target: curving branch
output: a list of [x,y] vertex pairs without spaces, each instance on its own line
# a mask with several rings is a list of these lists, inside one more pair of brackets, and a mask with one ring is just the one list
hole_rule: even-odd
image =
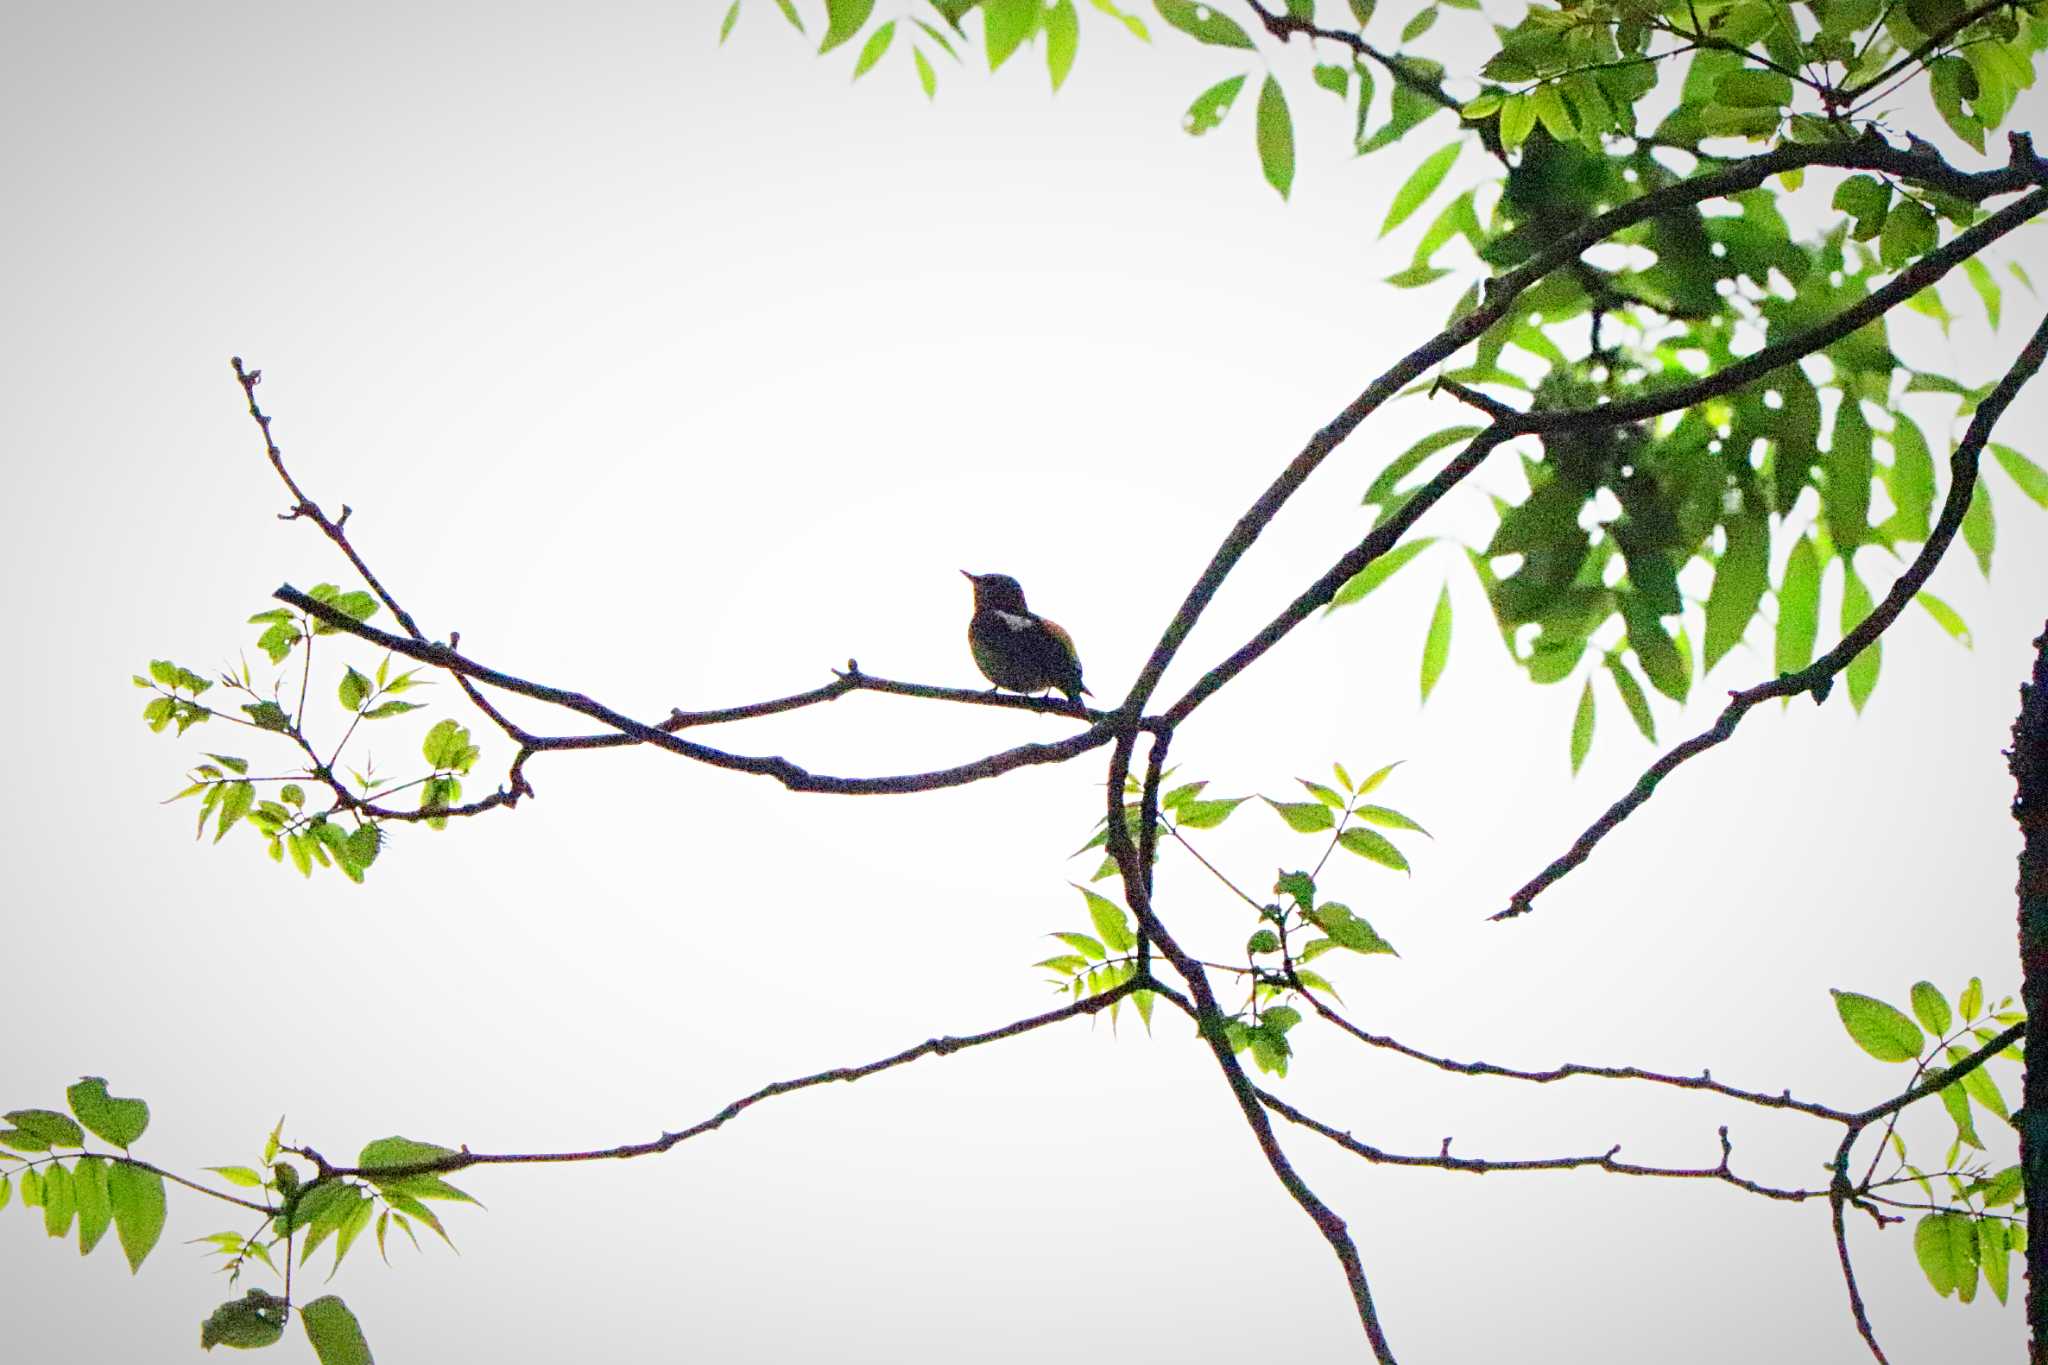
[[828,1084],[849,1083],[932,1056],[942,1056],[1014,1037],[1066,1020],[1096,1014],[1138,990],[1160,988],[1141,974],[1103,993],[1058,1009],[1035,1015],[975,1035],[935,1037],[873,1062],[835,1068],[792,1079],[770,1083],[730,1103],[706,1119],[648,1141],[587,1150],[537,1153],[479,1153],[463,1148],[444,1157],[418,1162],[368,1167],[333,1165],[314,1149],[302,1146],[284,1148],[314,1164],[321,1180],[355,1178],[378,1182],[422,1175],[447,1174],[478,1166],[574,1163],[626,1159],[661,1154],[688,1140],[710,1133],[764,1100]]
[[1730,739],[1746,713],[1762,702],[1811,692],[1818,702],[1825,701],[1835,676],[1896,620],[1930,576],[1958,532],[1975,488],[1981,453],[2006,409],[2048,358],[2048,316],[2044,318],[2016,360],[1978,408],[1951,458],[1951,485],[1939,517],[1922,548],[1877,607],[1828,652],[1807,667],[1734,694],[1712,726],[1666,753],[1647,769],[1627,795],[1616,802],[1557,859],[1513,895],[1508,908],[1490,917],[1496,921],[1516,917],[1533,909],[1533,899],[1585,861],[1602,840],[1652,797],[1660,783],[1683,763]]

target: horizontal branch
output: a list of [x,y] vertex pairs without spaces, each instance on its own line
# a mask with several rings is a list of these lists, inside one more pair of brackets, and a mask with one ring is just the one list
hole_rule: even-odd
[[1981,453],[2006,409],[2048,358],[2048,316],[2043,319],[2018,358],[1976,410],[1951,459],[1951,484],[1940,516],[1918,554],[1873,611],[1847,633],[1835,647],[1807,667],[1730,695],[1730,701],[1710,728],[1673,748],[1647,769],[1627,795],[1616,802],[1558,858],[1512,896],[1509,907],[1490,917],[1497,920],[1519,916],[1533,908],[1533,899],[1585,861],[1603,839],[1652,797],[1660,783],[1683,763],[1729,739],[1747,712],[1767,700],[1810,692],[1824,702],[1834,677],[1893,623],[1920,590],[1956,536],[1975,490]]
[[1661,1178],[1716,1180],[1767,1198],[1795,1202],[1825,1197],[1826,1190],[1784,1188],[1765,1185],[1734,1174],[1729,1166],[1732,1149],[1726,1125],[1719,1129],[1722,1156],[1717,1166],[1697,1168],[1652,1166],[1620,1160],[1618,1144],[1601,1153],[1554,1157],[1506,1159],[1472,1158],[1451,1155],[1448,1137],[1437,1155],[1402,1154],[1384,1150],[1316,1119],[1268,1091],[1258,1089],[1259,1100],[1281,1116],[1324,1137],[1370,1163],[1428,1168],[1471,1174],[1554,1171],[1592,1168],[1620,1175]]
[[[655,725],[645,724],[581,693],[519,677],[471,660],[449,645],[412,640],[362,623],[286,584],[272,596],[344,632],[420,662],[439,667],[497,689],[575,711],[642,743],[715,767],[770,777],[791,790],[837,794],[896,794],[936,790],[984,780],[1021,767],[1062,762],[1108,743],[1113,734],[1107,719],[1061,741],[1023,745],[950,768],[921,773],[874,777],[845,777],[813,773],[782,757],[738,754],[685,740]],[[563,736],[546,748],[605,747]]]
[[1705,1070],[1696,1076],[1655,1072],[1631,1066],[1614,1067],[1568,1063],[1546,1070],[1521,1070],[1482,1061],[1464,1062],[1430,1054],[1389,1036],[1374,1034],[1353,1024],[1311,992],[1304,990],[1299,992],[1321,1016],[1357,1040],[1452,1073],[1500,1078],[1543,1084],[1579,1077],[1637,1081],[1709,1093],[1765,1108],[1799,1112],[1830,1121],[1847,1124],[1859,1122],[1861,1115],[1792,1096],[1789,1090],[1775,1094],[1744,1089],[1717,1081]]

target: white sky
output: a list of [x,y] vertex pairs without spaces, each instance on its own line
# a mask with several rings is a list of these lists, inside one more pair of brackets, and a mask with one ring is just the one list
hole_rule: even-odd
[[[1334,99],[1297,84],[1302,166],[1291,206],[1257,180],[1247,106],[1202,143],[1175,131],[1188,98],[1243,65],[1173,38],[1143,49],[1089,11],[1076,75],[1055,101],[1029,54],[996,78],[947,66],[928,109],[901,47],[853,89],[850,50],[819,61],[756,0],[725,50],[713,46],[719,6],[50,6],[18,15],[0,73],[11,326],[0,332],[9,485],[0,534],[9,597],[5,1107],[52,1105],[82,1072],[153,1104],[142,1154],[179,1168],[253,1160],[272,1121],[337,1157],[389,1132],[492,1151],[609,1145],[692,1123],[759,1085],[1039,1011],[1046,930],[1078,927],[1100,756],[938,796],[834,800],[632,751],[535,760],[538,801],[439,835],[401,830],[363,890],[273,868],[252,836],[195,846],[187,808],[158,808],[196,752],[242,736],[150,737],[127,676],[153,654],[208,669],[248,649],[271,587],[340,579],[345,567],[309,528],[289,524],[226,363],[247,356],[295,469],[424,624],[486,661],[652,717],[812,687],[849,656],[888,676],[972,686],[961,567],[1012,572],[1077,637],[1097,697],[1114,700],[1228,525],[1308,433],[1439,320],[1453,293],[1389,290],[1414,234],[1374,238],[1392,186],[1444,136],[1354,164]],[[1346,859],[1328,878],[1404,955],[1332,965],[1356,1019],[1427,1048],[1519,1065],[1631,1061],[1860,1106],[1901,1082],[1841,1034],[1827,987],[1902,998],[1915,978],[2014,990],[2011,792],[2000,755],[2048,581],[2039,514],[1999,481],[2000,561],[1988,587],[1960,554],[1936,583],[1976,630],[1966,654],[1916,611],[1891,636],[1873,705],[1759,710],[1520,923],[1483,922],[1653,757],[1609,698],[1588,769],[1571,781],[1563,755],[1575,688],[1530,688],[1506,661],[1458,550],[1441,547],[1353,612],[1305,627],[1199,715],[1175,755],[1220,794],[1290,795],[1292,777],[1407,759],[1384,796],[1431,827],[1410,880]],[[655,1162],[469,1175],[491,1212],[453,1212],[461,1254],[356,1255],[336,1280],[385,1360],[1031,1361],[1080,1349],[1216,1360],[1285,1343],[1298,1360],[1347,1359],[1362,1348],[1335,1264],[1264,1168],[1204,1049],[1163,1013],[1155,1038],[1081,1024],[767,1106]],[[1697,1183],[1378,1171],[1292,1131],[1288,1150],[1352,1225],[1402,1360],[1867,1359],[1851,1330],[1821,1203],[1789,1208]],[[1302,1027],[1291,1098],[1384,1147],[1509,1157],[1604,1150],[1666,1164],[1712,1164],[1724,1121],[1751,1177],[1820,1184],[1833,1130],[1702,1100],[1593,1084],[1538,1089],[1425,1074]],[[224,1287],[186,1239],[233,1225],[200,1201],[175,1195],[165,1242],[134,1284],[112,1250],[81,1265],[15,1211],[0,1216],[9,1341],[38,1362],[181,1358]],[[1409,399],[1341,450],[1231,582],[1173,674],[1185,686],[1363,532],[1357,496],[1385,458],[1458,415]],[[1066,723],[862,696],[707,738],[836,772],[916,771],[1066,730]],[[1908,1228],[1853,1232],[1876,1326],[1901,1362],[2015,1350],[2019,1309],[1936,1301],[1911,1262]],[[1913,334],[1927,363],[1983,379],[2016,348],[2040,305],[2015,288],[1997,338],[1957,291],[1953,341]],[[1186,860],[1167,860],[1162,908],[1207,956],[1231,955],[1252,927]],[[1318,850],[1249,806],[1204,848],[1255,886]],[[1459,610],[1450,674],[1419,713],[1414,670],[1429,606],[1447,575]],[[1683,717],[1659,701],[1666,740],[1706,725],[1714,696],[1767,675],[1767,641],[1724,662]],[[2040,457],[2040,391],[2014,409],[2009,439]],[[396,767],[423,729],[395,721],[377,748]],[[1476,492],[1438,529],[1483,534]],[[1911,1130],[1931,1162],[1946,1142],[1931,1114]],[[351,656],[323,640],[316,690]]]

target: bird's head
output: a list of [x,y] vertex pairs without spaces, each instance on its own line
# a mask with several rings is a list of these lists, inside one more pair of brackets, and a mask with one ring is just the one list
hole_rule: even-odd
[[973,583],[976,610],[994,610],[1021,613],[1028,612],[1023,592],[1017,580],[1007,575],[997,574],[978,575],[962,570],[962,574]]

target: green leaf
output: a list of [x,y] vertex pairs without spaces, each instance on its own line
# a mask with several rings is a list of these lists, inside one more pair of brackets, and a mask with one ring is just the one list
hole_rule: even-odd
[[1157,10],[1167,23],[1206,44],[1253,50],[1254,44],[1243,28],[1233,20],[1207,5],[1188,0],[1155,0]]
[[1346,777],[1342,765],[1332,765],[1340,781],[1355,794],[1361,796],[1369,794],[1382,784],[1404,760],[1397,760],[1379,768],[1354,786]]
[[1422,287],[1441,279],[1453,273],[1450,269],[1416,263],[1383,278],[1384,282],[1403,289]]
[[1727,546],[1716,565],[1712,589],[1707,602],[1704,647],[1705,672],[1710,672],[1716,663],[1741,642],[1769,584],[1769,522],[1760,507],[1726,521]]
[[1338,841],[1344,848],[1369,860],[1399,871],[1409,872],[1409,864],[1398,848],[1383,836],[1369,829],[1354,827],[1344,830],[1338,837]]
[[1848,551],[1868,540],[1868,514],[1873,466],[1871,429],[1856,398],[1845,395],[1837,410],[1826,460],[1825,508],[1829,532],[1838,550]]
[[1951,1211],[1925,1214],[1916,1225],[1914,1239],[1916,1257],[1931,1286],[1944,1298],[1962,1289],[1966,1278],[1974,1287],[1978,1239],[1968,1217]]
[[1820,561],[1812,539],[1802,536],[1794,545],[1777,592],[1778,606],[1775,665],[1780,675],[1802,670],[1812,662],[1818,631],[1820,580]]
[[1931,452],[1919,426],[1903,413],[1896,413],[1890,439],[1894,458],[1886,476],[1886,484],[1896,510],[1884,527],[1891,536],[1917,542],[1925,540],[1929,532],[1935,492],[1935,475]]
[[1966,622],[1943,600],[1923,589],[1915,595],[1915,599],[1947,634],[1966,648],[1972,647],[1972,636]]
[[1296,780],[1319,801],[1333,809],[1342,809],[1345,804],[1344,798],[1327,786],[1304,779]]
[[219,842],[233,826],[245,816],[254,804],[255,789],[253,784],[245,780],[226,784],[222,789],[215,842]]
[[2048,472],[2020,452],[2002,444],[1990,443],[1988,447],[2000,465],[2025,495],[2043,507],[2048,509]]
[[1441,185],[1462,149],[1464,141],[1458,140],[1447,144],[1423,160],[1396,192],[1380,230],[1380,235],[1384,237],[1415,213]]
[[1965,1022],[1974,1020],[1982,1009],[1983,1001],[1983,990],[1980,978],[1972,977],[1969,982],[1960,994],[1958,1005],[1960,1015]]
[[80,1255],[90,1255],[111,1224],[111,1207],[108,1189],[108,1163],[103,1157],[85,1156],[78,1160],[73,1172],[73,1191],[76,1208]]
[[15,1129],[30,1136],[44,1147],[65,1148],[77,1148],[83,1146],[84,1132],[72,1118],[59,1112],[41,1109],[23,1109],[6,1113],[3,1118]]
[[1088,960],[1097,961],[1105,960],[1107,953],[1102,943],[1088,935],[1071,932],[1057,932],[1051,935],[1083,954]]
[[1425,537],[1400,544],[1371,562],[1337,589],[1326,609],[1330,611],[1362,600],[1435,542],[1436,537]]
[[1397,495],[1401,482],[1420,468],[1422,462],[1440,450],[1460,444],[1479,434],[1478,426],[1446,426],[1442,432],[1432,432],[1393,458],[1374,478],[1362,501],[1368,505],[1383,505]]
[[363,713],[365,719],[374,720],[388,718],[422,708],[422,704],[405,702],[401,700],[392,700],[381,703],[377,706]]
[[1322,802],[1286,803],[1262,797],[1294,831],[1311,834],[1334,828],[1335,818],[1331,808]]
[[1447,581],[1441,589],[1428,629],[1421,658],[1420,677],[1421,702],[1425,704],[1441,677],[1447,662],[1452,635],[1452,604]]
[[1061,88],[1070,73],[1077,54],[1079,30],[1077,14],[1072,0],[1058,0],[1044,11],[1042,21],[1047,41],[1047,66],[1052,88],[1056,91]]
[[246,1188],[260,1188],[264,1183],[263,1177],[251,1168],[242,1166],[218,1166],[204,1168],[220,1175],[231,1184]]
[[1714,98],[1717,104],[1735,108],[1780,108],[1790,103],[1794,92],[1791,80],[1780,73],[1752,68],[1744,68],[1721,75],[1715,85]]
[[2001,1304],[2006,1303],[2009,1287],[2009,1245],[2005,1225],[1998,1220],[1986,1218],[1977,1221],[1976,1228],[1979,1244],[1979,1258],[1985,1280]]
[[[1881,665],[1882,641],[1875,640],[1852,659],[1844,671],[1853,708],[1860,712],[1876,686]],[[1873,598],[1848,557],[1844,555],[1845,584],[1841,618],[1844,635],[1869,616],[1873,608]]]
[[1897,1063],[1916,1060],[1925,1045],[1925,1037],[1912,1019],[1883,1001],[1851,992],[1831,990],[1838,1013],[1851,1038],[1870,1055],[1881,1061]]
[[69,1169],[58,1162],[45,1168],[43,1176],[42,1202],[46,1235],[60,1239],[70,1231],[76,1211],[76,1203],[73,1177]]
[[1914,984],[1911,990],[1911,1003],[1914,1015],[1922,1026],[1930,1033],[1938,1036],[1946,1033],[1952,1020],[1949,1005],[1939,989],[1929,982],[1923,980]]
[[338,689],[339,702],[343,709],[352,712],[358,711],[375,689],[369,678],[351,666],[347,669]]
[[721,46],[725,43],[737,22],[741,9],[741,0],[733,0],[724,17],[720,27],[718,41]]
[[1656,610],[1641,592],[1626,592],[1618,595],[1618,605],[1622,615],[1628,641],[1651,684],[1674,701],[1683,702],[1689,690],[1691,678],[1688,663],[1671,636],[1664,630]]
[[1264,178],[1285,199],[1289,196],[1295,170],[1295,155],[1293,127],[1283,88],[1275,77],[1268,75],[1263,83],[1257,108],[1256,143]]
[[1356,818],[1384,827],[1420,833],[1432,838],[1424,827],[1403,813],[1384,806],[1372,804],[1361,804],[1354,809],[1353,813]]
[[165,1219],[166,1203],[164,1180],[158,1173],[127,1164],[114,1164],[108,1172],[108,1191],[115,1227],[132,1272],[136,1271],[160,1238]]
[[274,701],[265,700],[254,704],[244,704],[242,708],[257,728],[280,733],[288,732],[290,728],[290,719],[286,712]]
[[896,21],[890,20],[874,30],[861,50],[852,73],[852,79],[857,80],[875,66],[887,52],[895,35]]
[[110,1097],[104,1077],[87,1076],[67,1089],[67,1100],[72,1111],[87,1130],[105,1141],[124,1148],[131,1147],[146,1129],[150,1118],[148,1105],[140,1099]]
[[474,761],[478,751],[470,744],[470,732],[449,718],[438,722],[429,730],[422,744],[422,756],[437,771],[467,772]]
[[1995,331],[2000,325],[2002,306],[2002,291],[1987,267],[1975,257],[1964,259],[1962,264],[1967,278],[1984,306],[1989,326]]
[[1934,248],[1938,240],[1938,229],[1935,220],[1928,210],[1916,201],[1902,198],[1889,212],[1879,237],[1880,254],[1883,265],[1889,270],[1897,270]]
[[1312,78],[1316,85],[1327,90],[1341,98],[1348,98],[1350,83],[1351,68],[1339,65],[1317,63],[1312,69]]
[[1988,578],[1995,544],[1995,521],[1988,486],[1980,474],[1974,487],[1961,527],[1963,538],[1974,554],[1984,576]]
[[989,69],[994,72],[1026,41],[1037,32],[1041,15],[1040,0],[982,0],[980,7],[984,22],[984,33]]
[[[1123,11],[1111,0],[1091,0],[1092,5],[1101,12],[1121,22],[1134,37],[1143,42],[1150,42],[1149,33],[1143,21],[1136,16]],[[1149,1028],[1149,1003],[1145,1010]]]
[[1183,130],[1193,136],[1201,136],[1221,124],[1247,79],[1243,74],[1217,82],[1201,93],[1189,106],[1183,119]]
[[1892,200],[1892,190],[1889,184],[1869,175],[1856,175],[1845,180],[1838,186],[1832,201],[1833,207],[1856,218],[1856,227],[1852,235],[1855,240],[1868,240],[1877,236],[1882,228]]
[[231,1300],[219,1306],[202,1325],[200,1341],[202,1349],[210,1351],[216,1344],[238,1349],[258,1349],[272,1345],[281,1339],[289,1307],[285,1300],[261,1290],[251,1289],[241,1300]]
[[[1980,1066],[1962,1076],[1959,1083],[1971,1099],[2002,1120],[2010,1122],[2010,1114],[2003,1096],[1987,1068]],[[1949,1046],[1946,1054],[1948,1065],[1956,1065],[1968,1060],[1969,1054],[1959,1046]]]
[[1102,942],[1109,951],[1121,953],[1133,950],[1137,943],[1124,908],[1085,888],[1078,888],[1084,897],[1094,926]]
[[1397,954],[1391,944],[1379,936],[1369,923],[1351,912],[1348,907],[1334,901],[1304,912],[1304,918],[1327,934],[1341,947],[1363,954]]
[[853,38],[866,23],[873,12],[875,0],[825,0],[828,26],[819,50],[821,55]]
[[928,99],[935,98],[936,86],[936,75],[929,60],[921,49],[913,47],[912,51],[916,72],[922,89]]
[[1246,798],[1191,800],[1184,803],[1175,811],[1176,822],[1180,827],[1200,829],[1218,827]]
[[1590,749],[1595,729],[1596,707],[1591,675],[1587,677],[1579,702],[1571,731],[1570,753],[1572,773],[1577,774]]
[[339,1297],[328,1295],[305,1304],[299,1309],[302,1325],[321,1365],[373,1365],[372,1355],[356,1317]]

